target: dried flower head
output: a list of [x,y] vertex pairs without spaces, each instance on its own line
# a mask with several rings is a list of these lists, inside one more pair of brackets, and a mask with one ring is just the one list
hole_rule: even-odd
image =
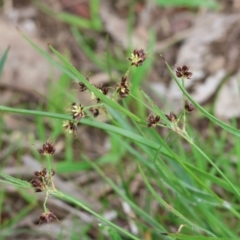
[[143,49],[135,49],[131,55],[131,57],[127,59],[131,61],[131,65],[135,65],[137,67],[141,66],[146,59],[147,57],[147,55]]
[[191,104],[187,99],[185,102],[185,108],[187,112],[191,112],[196,108],[192,105],[194,104]]
[[42,179],[38,178],[35,178],[31,180],[30,183],[35,190],[35,192],[43,192],[45,190],[46,186],[44,182],[43,183]]
[[148,125],[146,126],[151,127],[155,127],[160,120],[160,116],[158,116],[158,115],[154,117],[152,114],[150,114],[147,119]]
[[171,111],[169,115],[165,115],[169,121],[174,122],[172,123],[177,123],[178,121],[177,116],[172,112]]
[[192,72],[189,71],[189,67],[185,65],[182,66],[184,67],[177,67],[176,72],[177,77],[181,78],[185,78],[190,79],[192,76]]
[[51,169],[51,176],[54,176],[56,172],[55,171],[54,169]]
[[75,133],[77,130],[77,123],[73,121],[65,120],[64,122],[63,120],[63,124],[62,127],[69,133]]
[[[76,81],[78,82],[76,82],[78,86],[78,90],[81,92],[83,92],[87,90],[87,89],[86,85],[82,82]],[[86,77],[86,80],[89,81],[89,79],[90,78]]]
[[53,155],[55,151],[55,150],[54,146],[52,142],[46,141],[46,143],[44,143],[41,149],[38,149],[38,152],[42,155]]
[[97,117],[99,114],[99,109],[97,108],[92,107],[88,110],[94,115],[92,116]]
[[123,76],[121,80],[121,83],[117,85],[117,88],[116,89],[120,97],[123,98],[128,96],[130,92],[129,87],[129,83],[127,81],[127,76]]
[[48,209],[47,212],[45,212],[41,214],[39,219],[39,223],[45,222],[49,223],[54,219],[58,220],[56,216],[52,211]]
[[82,92],[86,91],[87,89],[87,88],[84,83],[80,82],[78,82],[79,87],[79,91]]
[[55,189],[54,184],[52,178],[55,174],[55,172],[52,168],[49,172],[45,168],[40,171],[35,171],[34,174],[37,177],[30,181],[30,183],[35,190],[35,192],[42,192],[48,189],[51,183],[53,189],[54,187]]
[[83,112],[84,107],[80,104],[79,105],[75,103],[72,103],[72,107],[71,110],[73,119],[75,119],[79,121],[85,116],[84,111]]
[[43,176],[43,178],[46,177],[47,173],[47,172],[46,168],[44,168],[40,171],[35,171],[34,174],[36,177],[42,178]]
[[[104,87],[102,84],[100,87],[97,87],[100,91],[102,93],[105,95],[109,94],[108,93],[109,88],[108,87]],[[100,102],[100,98],[97,97],[95,98],[98,104]]]

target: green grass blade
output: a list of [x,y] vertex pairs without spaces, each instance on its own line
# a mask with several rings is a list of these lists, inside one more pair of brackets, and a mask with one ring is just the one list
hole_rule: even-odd
[[71,31],[75,39],[79,46],[90,59],[93,63],[97,65],[100,69],[106,72],[107,71],[107,67],[105,62],[100,59],[99,58],[95,53],[91,46],[85,43],[84,39],[80,32],[79,28],[75,27],[77,26],[72,26],[71,29]]
[[88,29],[100,30],[101,25],[98,22],[97,24],[91,20],[86,19],[70,13],[64,12],[57,12],[55,11],[47,5],[39,1],[33,0],[32,0],[33,4],[39,8],[42,12],[58,20],[71,25],[72,26],[76,26],[81,28]]
[[116,225],[110,221],[106,219],[97,213],[86,206],[78,200],[69,196],[68,195],[63,193],[59,191],[56,191],[52,192],[52,195],[61,199],[65,200],[70,203],[75,204],[75,205],[80,207],[94,216],[99,219],[103,222],[107,224],[111,227],[118,231],[118,232],[123,234],[124,235],[128,236],[130,239],[139,240],[139,238],[128,232],[122,228]]
[[197,236],[192,236],[181,234],[169,234],[166,236],[170,236],[177,237],[177,239],[184,240],[235,240],[237,239],[229,238],[223,238],[213,237]]
[[192,221],[188,219],[179,212],[176,210],[164,200],[159,196],[159,195],[153,188],[149,182],[140,165],[139,164],[139,169],[145,183],[147,187],[151,193],[160,204],[169,211],[175,215],[179,218],[185,223],[189,225],[186,226],[191,229],[195,229],[199,231],[202,231],[208,234],[209,235],[213,236],[215,235],[211,232],[198,226],[192,222]]
[[127,195],[110,179],[106,176],[104,172],[94,163],[91,161],[89,161],[90,164],[99,174],[113,189],[121,198],[125,201],[141,216],[150,224],[156,228],[158,230],[159,230],[163,231],[164,229],[153,217],[149,215],[142,209],[129,199]]
[[[80,124],[83,124],[101,129],[106,131],[115,133],[128,138],[132,140],[134,142],[140,144],[142,144],[147,147],[154,150],[159,150],[159,148],[162,143],[160,142],[159,144],[151,140],[145,138],[139,135],[128,130],[123,129],[115,126],[110,125],[105,123],[94,121],[87,119],[82,119]],[[19,109],[2,106],[0,106],[0,111],[4,111],[14,113],[23,114],[36,115],[38,116],[54,118],[62,120],[71,120],[72,118],[73,117],[67,115],[47,112],[33,110]],[[200,174],[198,175],[203,176],[210,181],[214,182],[225,189],[231,192],[235,190],[229,189],[228,184],[229,183],[221,179],[213,176],[207,172],[205,172],[184,161],[181,160],[181,164],[182,164],[187,168],[195,173]],[[161,154],[162,154],[167,157],[172,158],[174,157],[170,149],[166,148],[168,146],[166,145],[167,146],[162,146],[160,150]],[[180,159],[177,160],[180,161]],[[239,192],[239,187],[238,190]]]
[[4,178],[2,179],[0,179],[0,182],[2,182],[14,185],[15,186],[23,188],[27,188],[31,189],[32,187],[30,183],[26,181],[13,177],[7,174],[3,173],[0,172],[0,177]]
[[5,51],[0,60],[0,78],[3,70],[3,68],[4,67],[8,54],[8,53],[10,49],[10,47],[8,47]]
[[154,0],[155,3],[161,6],[166,7],[174,6],[178,7],[182,6],[183,7],[189,7],[194,8],[205,7],[211,9],[215,9],[220,5],[214,0]]

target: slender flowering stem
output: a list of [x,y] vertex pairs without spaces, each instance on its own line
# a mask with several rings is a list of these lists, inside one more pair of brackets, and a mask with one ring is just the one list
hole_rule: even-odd
[[47,191],[43,205],[43,208],[45,213],[49,211],[48,210],[47,206],[46,206],[49,194],[49,192]]
[[48,153],[48,155],[46,155],[47,163],[47,168],[49,175],[51,172],[52,167],[51,162],[51,157]]
[[[185,102],[185,96],[184,92],[182,92],[183,96],[183,125],[182,128],[184,132],[185,130],[186,121],[186,117]],[[185,81],[183,80],[185,80],[182,76],[182,86],[185,90]]]

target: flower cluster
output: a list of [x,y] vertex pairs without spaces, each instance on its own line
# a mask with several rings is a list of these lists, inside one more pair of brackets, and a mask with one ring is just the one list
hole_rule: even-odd
[[[98,87],[96,86],[95,86],[98,90],[99,88],[99,90],[102,94],[107,95],[109,90],[109,88],[107,87],[105,87],[102,85]],[[100,102],[100,98],[96,97],[95,94],[92,93],[92,99],[94,100],[95,99],[98,104]]]
[[56,216],[52,211],[48,209],[47,211],[41,214],[39,219],[39,223],[45,222],[50,223],[54,219],[58,220]]
[[169,115],[165,114],[167,115],[165,115],[169,121],[173,123],[177,123],[178,121],[178,120],[177,116],[172,112],[171,111]]
[[160,121],[160,116],[158,116],[158,115],[154,117],[152,114],[150,114],[147,119],[148,125],[146,126],[151,127],[155,127]]
[[192,105],[194,104],[189,103],[189,102],[187,99],[185,102],[185,108],[187,112],[191,112],[196,108]]
[[51,182],[52,178],[55,174],[55,172],[52,168],[50,173],[47,172],[46,168],[44,168],[40,171],[35,171],[34,174],[37,177],[33,179],[30,182],[36,193],[37,192],[43,192],[48,189],[49,185]]
[[87,88],[84,83],[80,82],[78,82],[79,87],[79,91],[82,92],[86,91],[87,89]]
[[55,150],[54,146],[52,142],[47,141],[47,142],[43,144],[41,149],[38,149],[38,152],[42,155],[53,155],[55,151]]
[[185,65],[182,66],[184,67],[177,67],[176,73],[177,77],[182,78],[190,79],[192,76],[192,72],[189,71],[189,67]]
[[118,94],[119,94],[120,98],[123,98],[128,96],[130,91],[129,88],[129,83],[127,81],[127,76],[123,76],[121,80],[121,82],[119,85],[118,84],[116,89]]
[[[43,205],[44,209],[44,213],[41,214],[39,219],[39,223],[44,222],[50,223],[53,219],[57,219],[57,218],[54,213],[50,210],[46,208],[46,204],[48,197],[51,193],[52,191],[56,191],[56,189],[53,180],[53,176],[55,175],[55,171],[51,168],[51,164],[49,161],[48,166],[48,170],[45,168],[39,171],[34,171],[34,176],[35,176],[30,182],[35,192],[44,192],[46,196],[45,195],[45,200]],[[41,149],[38,149],[38,152],[42,155],[46,156],[53,155],[55,152],[55,148],[52,142],[48,141],[45,141],[47,142],[43,144]],[[50,158],[47,159],[50,160]]]
[[99,109],[95,107],[92,107],[88,110],[94,115],[92,116],[97,117],[99,114]]
[[85,108],[80,104],[72,103],[71,114],[72,112],[72,118],[78,120],[76,121],[80,121],[85,115],[83,109]]
[[68,133],[72,134],[70,133],[75,133],[77,130],[77,123],[73,121],[67,120],[66,120],[64,121],[63,122],[62,126]]
[[135,49],[131,55],[131,57],[127,59],[130,61],[131,61],[131,65],[133,65],[137,67],[141,66],[146,59],[147,57],[147,55],[143,49]]

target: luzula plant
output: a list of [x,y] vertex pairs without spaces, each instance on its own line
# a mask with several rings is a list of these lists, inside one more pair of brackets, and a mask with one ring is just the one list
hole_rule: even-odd
[[[51,210],[47,208],[47,201],[49,196],[56,194],[57,190],[54,184],[54,179],[55,171],[51,167],[51,156],[55,153],[55,149],[53,143],[47,140],[43,145],[41,149],[38,149],[38,152],[43,156],[47,158],[48,165],[46,169],[45,167],[40,171],[35,171],[34,173],[35,177],[30,182],[36,193],[41,192],[45,193],[45,200],[43,204],[43,208],[44,212],[40,215],[39,222],[45,222],[49,223],[54,219],[58,220],[55,214]],[[76,135],[78,125],[82,118],[86,117],[88,115],[84,111],[88,110],[96,118],[99,114],[99,109],[103,108],[100,98],[96,97],[92,92],[92,100],[95,100],[96,102],[95,106],[85,107],[80,103],[72,103],[71,110],[72,120],[64,120],[62,126],[68,133]],[[119,98],[123,98],[128,96],[130,92],[130,85],[127,81],[127,75],[122,77],[122,78],[120,83],[116,85],[115,91],[112,94],[112,99],[117,100],[116,93],[118,94]],[[143,49],[137,50],[136,48],[129,59],[131,61],[131,65],[127,72],[128,74],[132,65],[137,67],[141,66],[147,57]],[[106,96],[109,92],[107,87],[101,85],[100,87],[93,85]],[[79,91],[83,92],[87,90],[86,86],[81,82],[77,85],[79,86]],[[155,125],[160,119],[157,122],[157,116],[154,123],[154,120],[149,121],[149,126]]]
[[[238,195],[240,195],[238,191],[229,180],[207,155],[199,148],[195,145],[193,140],[188,134],[186,127],[186,120],[187,114],[192,112],[194,109],[193,103],[199,110],[203,111],[189,96],[185,90],[185,86],[184,82],[189,80],[192,75],[188,66],[177,67],[175,75],[166,63],[170,73],[179,79],[177,83],[183,92],[183,100],[182,111],[178,114],[172,112],[164,114],[146,94],[142,92],[147,100],[145,106],[150,109],[150,113],[146,119],[142,119],[120,105],[122,99],[130,96],[138,100],[131,92],[132,83],[131,82],[131,69],[142,66],[147,58],[147,55],[143,49],[135,49],[129,58],[130,65],[126,72],[120,78],[119,82],[112,88],[103,85],[97,86],[91,84],[91,80],[85,79],[63,56],[54,49],[50,47],[61,63],[55,64],[66,71],[72,78],[77,78],[78,82],[78,91],[81,93],[88,90],[91,95],[89,100],[94,103],[89,106],[83,106],[83,103],[75,102],[71,103],[71,116],[42,112],[21,109],[21,110],[0,106],[0,110],[4,111],[38,115],[45,116],[51,116],[63,120],[62,128],[68,133],[77,136],[78,127],[81,122],[91,125],[95,121],[91,119],[98,117],[102,109],[106,114],[109,106],[115,109],[129,117],[138,124],[144,125],[147,128],[161,127],[166,128],[178,134],[190,143],[214,167]],[[6,180],[18,186],[31,187],[36,193],[41,192],[45,193],[45,200],[43,204],[43,212],[40,216],[39,221],[48,223],[57,218],[57,213],[55,213],[47,207],[47,201],[49,197],[56,197],[75,205],[90,213],[106,224],[110,227],[127,236],[131,239],[140,240],[135,235],[118,226],[92,210],[80,201],[69,196],[59,191],[54,184],[54,178],[55,172],[52,168],[52,156],[55,151],[53,143],[47,140],[39,151],[47,160],[47,166],[43,166],[42,170],[34,171],[35,177],[27,185],[27,183],[2,174]],[[203,232],[212,235],[210,231],[199,227],[187,219],[162,199],[161,204],[169,211],[174,214],[186,223],[186,227],[199,229]],[[149,142],[143,140],[145,136],[138,135],[134,133],[130,133],[134,136],[135,140],[145,144],[145,146],[155,150],[157,155],[161,145],[154,142],[153,146],[147,145]],[[127,138],[128,136],[124,128],[118,128],[109,124],[101,124],[102,129],[114,131],[119,134],[124,133]],[[162,233],[159,234],[159,223],[144,213],[145,219],[151,219],[155,228],[155,233],[161,235]],[[223,201],[210,189],[207,190],[217,198],[222,205]],[[191,177],[201,186],[202,182],[194,175]],[[115,188],[117,193],[123,198],[127,197],[121,191]],[[182,166],[189,173],[189,167],[181,162]],[[142,213],[142,209],[133,204],[138,211]],[[38,49],[30,40],[26,38],[34,47]],[[233,130],[220,123],[223,126],[233,132]],[[111,186],[114,186],[111,181],[107,179]],[[96,167],[99,173],[103,175],[100,170]],[[47,56],[54,63],[53,59]],[[90,119],[93,122],[85,121]]]

